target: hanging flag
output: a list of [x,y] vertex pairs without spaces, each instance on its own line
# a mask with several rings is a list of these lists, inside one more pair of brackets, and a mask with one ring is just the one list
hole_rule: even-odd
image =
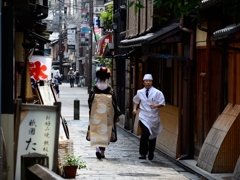
[[41,80],[50,80],[51,78],[51,74],[52,58],[47,56],[37,56],[33,55],[29,61],[30,75],[30,77],[34,79],[37,82]]

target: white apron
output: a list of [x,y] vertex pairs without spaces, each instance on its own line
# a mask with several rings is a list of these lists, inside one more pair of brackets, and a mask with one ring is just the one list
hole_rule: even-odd
[[138,90],[136,95],[133,99],[134,103],[138,104],[140,103],[139,109],[140,107],[139,119],[149,130],[150,134],[149,139],[153,139],[155,138],[161,133],[162,129],[162,125],[160,121],[159,112],[159,108],[157,108],[151,109],[150,105],[154,104],[158,104],[165,105],[165,100],[163,95],[162,92],[153,87],[152,86],[149,90],[149,94],[147,99],[146,94],[146,88],[144,88],[140,90]]

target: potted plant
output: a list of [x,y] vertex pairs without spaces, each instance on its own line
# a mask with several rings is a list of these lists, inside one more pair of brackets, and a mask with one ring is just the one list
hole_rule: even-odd
[[64,177],[67,178],[75,178],[77,170],[77,169],[81,169],[86,168],[86,163],[81,158],[81,156],[75,156],[72,154],[66,154],[66,158],[64,163],[63,165]]

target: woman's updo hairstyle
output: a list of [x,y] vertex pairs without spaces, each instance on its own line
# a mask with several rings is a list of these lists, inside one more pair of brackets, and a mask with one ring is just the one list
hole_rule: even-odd
[[100,79],[101,80],[105,80],[110,78],[110,73],[108,73],[108,69],[105,67],[101,67],[96,73],[96,77]]

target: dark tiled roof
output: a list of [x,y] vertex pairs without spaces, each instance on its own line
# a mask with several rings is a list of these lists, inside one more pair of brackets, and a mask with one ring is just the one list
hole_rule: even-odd
[[234,33],[238,31],[240,31],[240,23],[238,24],[233,24],[229,25],[226,27],[222,29],[220,29],[214,32],[213,34],[214,38],[225,38]]
[[169,24],[169,25],[162,28],[156,32],[154,33],[149,33],[145,35],[137,37],[138,38],[129,39],[125,39],[120,42],[120,44],[123,45],[118,47],[123,48],[124,48],[124,45],[127,49],[128,47],[141,46],[141,42],[142,43],[146,41],[151,41],[175,29],[179,29],[179,22],[175,22],[171,24]]

